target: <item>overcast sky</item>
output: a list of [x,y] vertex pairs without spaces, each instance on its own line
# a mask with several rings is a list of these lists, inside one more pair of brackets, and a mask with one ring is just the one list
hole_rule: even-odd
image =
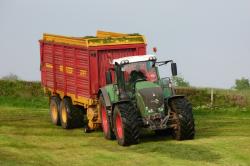
[[[250,0],[153,0],[121,0],[52,0],[0,0],[0,77],[12,73],[16,74],[25,80],[40,80],[39,61],[39,48],[38,41],[44,32],[73,36],[78,36],[95,35],[96,30],[102,30],[129,33],[140,33],[146,36],[148,43],[148,53],[152,53],[152,47],[156,46],[158,49],[157,55],[159,60],[169,59],[173,59],[177,62],[179,73],[194,86],[207,87],[214,87],[229,88],[234,85],[234,79],[243,77],[250,78]],[[170,71],[168,67],[161,71]]]

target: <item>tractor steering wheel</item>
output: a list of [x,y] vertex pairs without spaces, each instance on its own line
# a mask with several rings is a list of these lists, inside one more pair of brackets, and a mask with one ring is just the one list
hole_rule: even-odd
[[147,79],[142,78],[138,78],[133,82],[137,82],[144,81]]
[[133,70],[130,75],[130,79],[129,82],[134,83],[140,81],[145,81],[146,79],[145,75],[140,71]]

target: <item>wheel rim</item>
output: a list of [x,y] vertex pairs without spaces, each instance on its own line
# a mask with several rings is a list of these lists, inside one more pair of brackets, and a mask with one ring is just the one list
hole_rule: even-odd
[[51,113],[53,121],[56,121],[58,117],[58,114],[57,109],[55,104],[52,104]]
[[119,139],[121,139],[123,136],[122,122],[120,114],[118,113],[116,116],[116,131]]
[[61,111],[63,124],[64,123],[68,122],[67,121],[67,115],[66,108],[64,107],[62,107],[62,111]]
[[108,131],[108,123],[106,111],[105,107],[102,105],[101,106],[102,118],[102,122],[104,134],[105,133],[109,132]]

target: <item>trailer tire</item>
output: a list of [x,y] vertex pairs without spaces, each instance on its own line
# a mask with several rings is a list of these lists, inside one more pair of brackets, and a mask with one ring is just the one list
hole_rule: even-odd
[[102,126],[104,137],[109,140],[113,140],[115,137],[114,133],[111,126],[110,119],[108,115],[108,111],[107,113],[105,102],[102,95],[101,95],[99,99],[99,105],[101,117]]
[[50,113],[51,119],[53,124],[58,125],[58,126],[61,125],[59,112],[60,108],[61,99],[57,96],[52,96],[50,99]]
[[71,99],[69,97],[65,97],[62,101],[60,107],[60,117],[62,128],[67,129],[77,128],[78,127],[83,126],[83,122],[84,118],[83,117],[83,112],[81,115],[80,109],[77,109],[76,106],[73,105]]
[[84,127],[84,117],[86,114],[85,115],[86,111],[82,106],[74,106],[73,104],[74,113],[73,111],[74,115],[73,113],[74,121],[74,127],[77,128]]
[[123,103],[115,105],[113,117],[113,121],[115,134],[119,145],[124,146],[128,146],[130,145],[139,143],[140,131],[140,126],[139,115],[132,103]]
[[176,125],[175,126],[172,130],[172,135],[174,139],[179,140],[189,140],[194,139],[195,133],[195,127],[191,104],[184,98],[175,98],[177,99],[173,99],[170,103],[170,105],[173,116],[172,122]]

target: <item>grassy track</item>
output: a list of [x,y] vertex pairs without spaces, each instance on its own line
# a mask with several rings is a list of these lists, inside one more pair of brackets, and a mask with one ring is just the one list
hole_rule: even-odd
[[179,142],[171,139],[171,137],[155,137],[153,133],[145,133],[140,144],[127,147],[118,146],[116,141],[110,141],[104,140],[101,132],[96,132],[84,134],[82,129],[68,130],[64,130],[51,124],[49,115],[47,109],[6,107],[0,106],[0,165],[130,165],[219,165],[250,165],[250,109],[244,109],[212,110],[196,110],[195,113],[197,135],[195,140]]

